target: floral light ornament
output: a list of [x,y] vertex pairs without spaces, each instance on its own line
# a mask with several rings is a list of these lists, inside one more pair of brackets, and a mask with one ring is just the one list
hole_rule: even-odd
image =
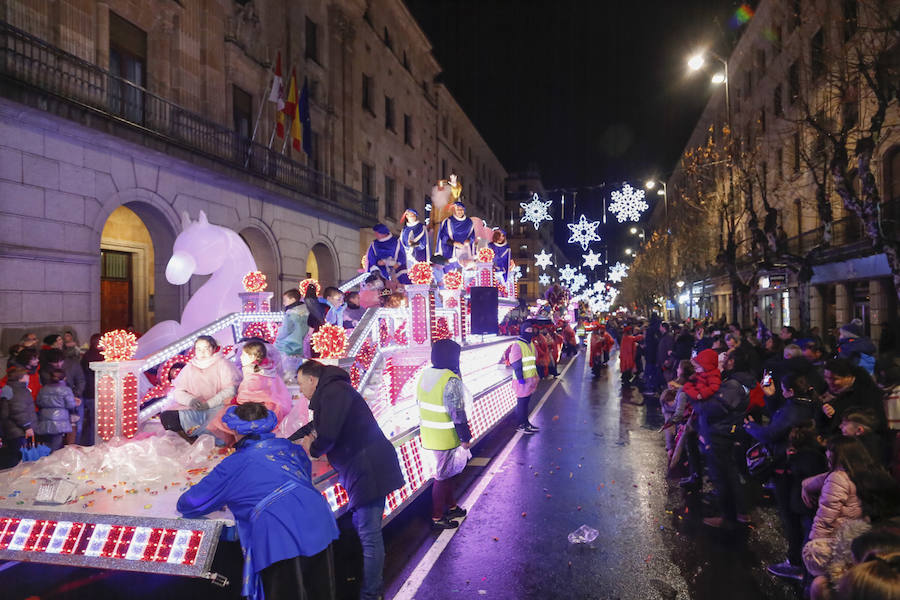
[[126,361],[133,358],[137,350],[137,338],[134,333],[124,330],[113,330],[104,334],[100,340],[98,346],[106,362]]
[[315,285],[316,294],[317,296],[321,295],[321,291],[322,289],[320,283],[315,279],[311,278],[307,278],[299,282],[298,288],[302,296],[306,297],[307,290],[310,285]]
[[478,262],[487,263],[493,262],[494,258],[494,251],[490,248],[480,248],[477,253],[477,258]]
[[609,280],[618,283],[622,281],[627,275],[628,270],[628,266],[620,262],[618,262],[610,267],[608,276]]
[[621,223],[628,220],[637,221],[641,218],[642,213],[647,210],[648,204],[644,199],[645,193],[643,189],[635,189],[626,183],[623,187],[621,191],[614,191],[611,195],[612,202],[607,209],[616,216],[617,220]]
[[431,263],[427,262],[417,262],[408,270],[408,277],[413,284],[422,285],[428,285],[433,280],[433,271]]
[[242,283],[246,292],[263,292],[267,287],[267,280],[266,275],[259,271],[252,271],[243,276]]
[[449,290],[456,290],[462,287],[463,280],[461,272],[458,270],[451,270],[444,275],[443,280],[444,287]]
[[347,350],[348,342],[346,331],[343,327],[329,324],[323,324],[311,337],[311,343],[314,350],[323,358],[343,358]]

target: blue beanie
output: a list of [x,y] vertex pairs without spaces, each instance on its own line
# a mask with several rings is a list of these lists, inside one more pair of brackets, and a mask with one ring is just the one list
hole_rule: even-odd
[[247,421],[239,417],[236,413],[237,406],[231,406],[226,411],[222,418],[223,424],[236,433],[242,435],[265,433],[271,432],[278,425],[278,419],[274,412],[268,411],[264,418],[253,421]]
[[390,231],[386,225],[379,223],[372,227],[374,232],[380,235],[389,235]]

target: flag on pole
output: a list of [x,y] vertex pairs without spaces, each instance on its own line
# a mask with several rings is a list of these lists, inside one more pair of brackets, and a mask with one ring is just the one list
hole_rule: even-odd
[[297,108],[297,101],[298,103],[297,92],[296,77],[295,70],[292,70],[292,72],[288,88],[287,98],[284,104],[283,113],[289,118],[294,118]]
[[309,108],[309,97],[308,82],[305,77],[294,119],[291,126],[291,130],[292,144],[295,150],[304,152],[309,156],[312,150],[311,145],[311,122]]
[[279,50],[277,56],[272,85],[268,100],[275,103],[276,107],[276,133],[280,138],[284,138],[285,132],[284,127],[285,119],[283,111],[285,106],[284,95],[284,86],[282,72],[281,55]]

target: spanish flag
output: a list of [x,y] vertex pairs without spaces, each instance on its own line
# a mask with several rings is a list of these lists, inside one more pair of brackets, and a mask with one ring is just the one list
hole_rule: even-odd
[[[297,109],[297,90],[295,69],[292,73],[288,89],[288,94],[281,115],[278,117],[282,127],[282,131],[279,135],[283,138],[283,125],[286,118],[292,119],[296,120],[295,116]],[[293,122],[290,130],[293,132]]]

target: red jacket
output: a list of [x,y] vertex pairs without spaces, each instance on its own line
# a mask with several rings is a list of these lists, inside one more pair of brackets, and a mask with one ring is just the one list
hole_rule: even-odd
[[620,345],[620,370],[623,372],[629,372],[635,369],[635,362],[637,346],[637,339],[629,333],[624,333]]
[[718,354],[713,350],[707,349],[700,352],[692,361],[702,369],[694,374],[684,385],[682,389],[691,400],[704,399],[710,398],[720,387],[722,382],[720,372],[718,368]]
[[613,338],[604,329],[603,331],[597,330],[592,333],[591,337],[589,366],[593,368],[596,359],[602,361],[602,356],[604,352],[609,352],[612,348],[614,344]]

